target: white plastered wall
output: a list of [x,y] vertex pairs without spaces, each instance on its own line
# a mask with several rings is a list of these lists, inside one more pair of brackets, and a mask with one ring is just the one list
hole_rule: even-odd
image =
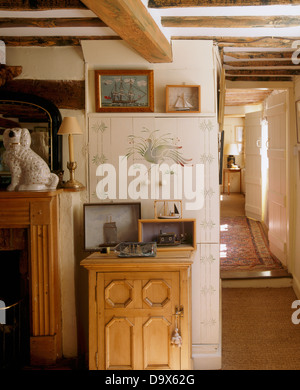
[[[169,121],[174,121],[178,127],[180,122],[186,120],[186,130],[182,142],[189,154],[194,156],[205,165],[205,206],[200,212],[194,213],[193,217],[197,217],[197,234],[199,238],[192,271],[192,346],[194,369],[221,369],[220,334],[220,290],[219,267],[219,198],[217,138],[218,128],[216,114],[217,110],[216,97],[216,73],[213,43],[209,41],[192,41],[173,41],[173,62],[165,64],[150,64],[142,58],[125,43],[121,41],[88,41],[82,42],[83,51],[86,65],[88,91],[87,102],[87,128],[90,124],[89,135],[89,149],[90,159],[95,150],[96,144],[102,145],[109,159],[116,160],[115,154],[123,147],[110,134],[120,134],[117,138],[125,140],[128,126],[137,121],[146,122],[165,123],[168,128]],[[123,114],[95,113],[94,69],[154,69],[154,86],[155,112],[144,114]],[[165,86],[183,84],[201,85],[201,114],[165,114]],[[90,178],[88,191],[93,201],[98,200],[94,197],[96,180],[95,173],[95,168],[90,160],[89,170]],[[107,135],[99,135],[99,140],[93,131],[102,120],[107,126]],[[153,208],[148,201],[142,201],[142,216],[149,218]],[[198,131],[199,144],[195,143],[195,137],[191,136],[194,131]],[[122,124],[119,129],[114,126],[119,119]],[[196,127],[192,131],[192,122]],[[127,118],[122,122],[121,117]]]

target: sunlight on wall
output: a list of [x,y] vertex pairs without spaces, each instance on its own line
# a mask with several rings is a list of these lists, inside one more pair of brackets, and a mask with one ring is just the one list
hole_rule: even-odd
[[262,220],[266,222],[267,220],[267,207],[268,185],[268,171],[269,167],[268,152],[268,123],[266,119],[263,119],[261,123],[261,128],[262,126],[261,133],[262,136],[261,141],[261,167],[262,189]]
[[6,324],[6,316],[4,308],[5,308],[5,302],[1,300],[0,301],[0,324]]
[[227,245],[225,244],[220,244],[220,258],[226,258],[227,256]]
[[[227,245],[225,244],[220,244],[220,258],[226,258],[227,256]],[[228,231],[228,224],[223,224],[221,225],[220,226],[220,231]]]

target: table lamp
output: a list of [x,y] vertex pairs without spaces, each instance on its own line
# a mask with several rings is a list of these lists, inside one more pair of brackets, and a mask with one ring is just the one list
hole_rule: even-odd
[[84,187],[81,183],[75,180],[75,169],[77,168],[77,164],[74,160],[73,134],[82,134],[82,131],[79,125],[76,117],[65,117],[63,120],[61,125],[57,134],[60,135],[68,135],[69,151],[69,160],[67,163],[67,167],[70,173],[70,180],[69,180],[63,184],[63,188],[76,189],[78,190]]
[[231,165],[235,165],[235,155],[239,155],[239,151],[237,145],[235,144],[226,144],[224,152],[224,154],[228,156],[227,159],[227,167],[230,168],[233,166]]

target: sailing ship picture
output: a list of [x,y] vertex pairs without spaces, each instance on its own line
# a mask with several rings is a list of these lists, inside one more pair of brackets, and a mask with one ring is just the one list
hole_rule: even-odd
[[113,76],[111,77],[102,79],[102,83],[101,87],[103,95],[102,98],[102,107],[109,106],[148,106],[148,100],[147,81],[145,76]]
[[96,102],[96,112],[154,112],[154,81],[153,70],[95,70]]

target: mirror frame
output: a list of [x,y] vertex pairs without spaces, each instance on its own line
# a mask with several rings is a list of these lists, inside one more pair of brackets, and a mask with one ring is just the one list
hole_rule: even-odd
[[20,103],[24,103],[27,105],[32,105],[36,107],[45,111],[48,117],[49,125],[49,135],[51,142],[51,166],[48,167],[53,171],[62,171],[62,138],[57,133],[59,129],[62,119],[61,114],[58,108],[50,101],[44,98],[40,97],[36,95],[16,92],[2,91],[0,87],[0,101],[8,101]]

